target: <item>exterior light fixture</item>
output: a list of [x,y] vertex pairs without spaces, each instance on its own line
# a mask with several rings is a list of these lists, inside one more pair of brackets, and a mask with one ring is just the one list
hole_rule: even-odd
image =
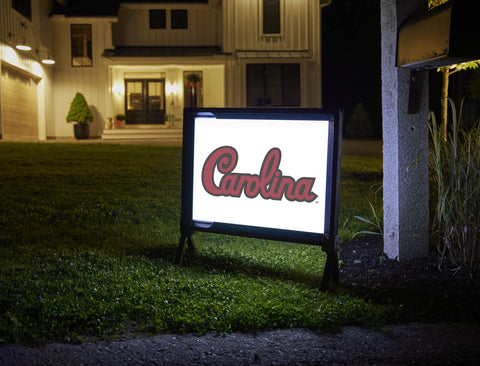
[[174,95],[176,95],[178,90],[177,85],[176,83],[171,83],[167,85],[167,94]]
[[[25,34],[24,33],[21,37],[21,42],[19,42],[15,44],[15,48],[22,51],[31,51],[32,48],[26,42]],[[21,25],[24,30],[28,29],[27,28],[27,26],[22,21]],[[14,38],[15,37],[12,33],[8,33],[8,34],[10,38]]]
[[31,47],[30,46],[26,44],[25,39],[24,39],[22,43],[20,43],[15,46],[16,48],[16,49],[24,51],[30,51],[31,49]]
[[115,83],[112,87],[112,92],[120,96],[124,94],[125,93],[125,89],[124,85],[119,83]]
[[[51,65],[55,64],[55,60],[52,58],[50,56],[49,52],[45,50],[46,51],[40,50],[36,50],[36,52],[40,59],[42,63],[47,65]],[[40,54],[42,53],[46,55],[45,57],[42,57]]]

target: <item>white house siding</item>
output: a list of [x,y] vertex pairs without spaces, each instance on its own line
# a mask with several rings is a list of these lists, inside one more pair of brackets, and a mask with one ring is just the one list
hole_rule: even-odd
[[[49,126],[48,121],[52,120],[51,97],[52,66],[41,64],[39,61],[48,54],[52,55],[52,43],[49,20],[50,0],[44,0],[32,1],[31,19],[27,19],[19,13],[12,9],[12,2],[8,0],[0,0],[0,67],[10,68],[36,81],[31,85],[35,90],[34,106],[30,110],[36,110],[35,114],[37,138],[42,140],[46,138]],[[22,121],[22,114],[26,110],[21,110],[7,99],[0,102],[2,109],[8,109],[11,117],[15,120]],[[32,47],[32,51],[19,51],[14,48],[15,44],[23,40]],[[0,93],[9,93],[14,90],[1,90],[2,88],[15,88],[15,84],[6,83],[2,86],[0,82]],[[20,136],[16,136],[29,138],[33,136]],[[0,126],[2,117],[0,113]]]
[[[118,14],[119,22],[113,25],[113,36],[114,44],[119,46],[218,46],[221,42],[221,33],[219,13],[207,5],[180,4],[173,5],[162,4],[143,4],[131,5],[125,4],[120,7]],[[171,9],[188,9],[188,29],[171,29],[170,22],[169,13]],[[165,9],[167,13],[166,17],[167,29],[149,29],[149,9]]]
[[[101,55],[106,47],[111,46],[105,36],[105,32],[112,20],[93,18],[57,18],[52,21],[55,46],[55,56],[56,60],[54,78],[54,105],[55,125],[53,138],[73,137],[73,126],[65,121],[72,100],[77,92],[82,93],[90,107],[94,116],[94,121],[90,125],[90,137],[97,137],[101,136],[107,117],[107,99],[110,98],[108,74],[108,65]],[[93,67],[73,67],[71,59],[71,24],[92,24],[92,57]]]
[[[223,21],[224,37],[224,42],[223,47],[225,52],[234,52],[237,50],[305,50],[309,48],[309,44],[310,38],[308,32],[308,25],[313,22],[320,25],[319,13],[318,0],[281,0],[284,11],[283,10],[282,32],[281,36],[273,35],[263,35],[260,27],[261,1],[257,0],[226,0],[222,3],[224,8],[223,12],[225,16]],[[312,4],[317,10],[311,9]]]
[[[246,68],[248,63],[299,63],[301,68],[301,107],[322,107],[321,94],[321,9],[319,0],[281,0],[283,11],[281,23],[282,31],[280,35],[262,35],[261,20],[262,2],[258,0],[223,0],[223,29],[224,33],[223,44],[223,51],[237,55],[236,60],[226,65],[226,102],[229,107],[246,107]],[[277,56],[274,51],[282,51]],[[250,57],[245,57],[246,53]]]

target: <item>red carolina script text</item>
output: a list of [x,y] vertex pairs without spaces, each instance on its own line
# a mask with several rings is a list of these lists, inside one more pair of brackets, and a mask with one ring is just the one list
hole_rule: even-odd
[[[288,201],[311,202],[315,200],[317,196],[312,190],[316,178],[309,178],[303,177],[297,180],[289,176],[284,176],[279,168],[281,159],[281,152],[279,148],[272,148],[266,155],[263,161],[259,174],[237,173],[232,173],[237,164],[238,156],[236,149],[230,146],[223,146],[213,151],[206,160],[202,172],[202,182],[205,190],[210,194],[214,196],[221,196],[240,197],[243,192],[247,198],[254,198],[259,195],[264,199],[281,200],[284,196]],[[214,180],[214,173],[217,171],[224,175],[217,186]]]

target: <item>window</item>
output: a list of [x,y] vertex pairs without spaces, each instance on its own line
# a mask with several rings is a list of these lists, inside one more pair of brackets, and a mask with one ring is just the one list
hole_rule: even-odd
[[31,20],[31,0],[12,0],[12,8],[14,9],[28,19]]
[[90,24],[85,25],[71,24],[71,46],[72,62],[72,66],[76,67],[91,66],[93,65],[92,50],[92,28]]
[[263,34],[281,34],[281,17],[280,0],[263,0],[263,7],[262,11],[263,17]]
[[300,106],[300,64],[247,64],[247,106]]
[[155,9],[151,9],[150,11],[149,9],[149,19],[150,29],[166,29],[166,11],[163,9],[159,10]]
[[202,89],[203,71],[189,71],[184,73],[184,107],[203,107],[203,87]]
[[188,27],[188,15],[187,10],[171,10],[171,28],[174,29],[187,29]]

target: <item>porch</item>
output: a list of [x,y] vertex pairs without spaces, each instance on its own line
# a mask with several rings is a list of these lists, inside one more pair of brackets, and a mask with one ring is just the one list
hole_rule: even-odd
[[183,130],[176,125],[170,128],[164,126],[154,125],[126,125],[125,127],[119,128],[105,129],[101,135],[102,140],[148,140],[162,142],[160,141],[165,141],[182,143],[182,136]]

